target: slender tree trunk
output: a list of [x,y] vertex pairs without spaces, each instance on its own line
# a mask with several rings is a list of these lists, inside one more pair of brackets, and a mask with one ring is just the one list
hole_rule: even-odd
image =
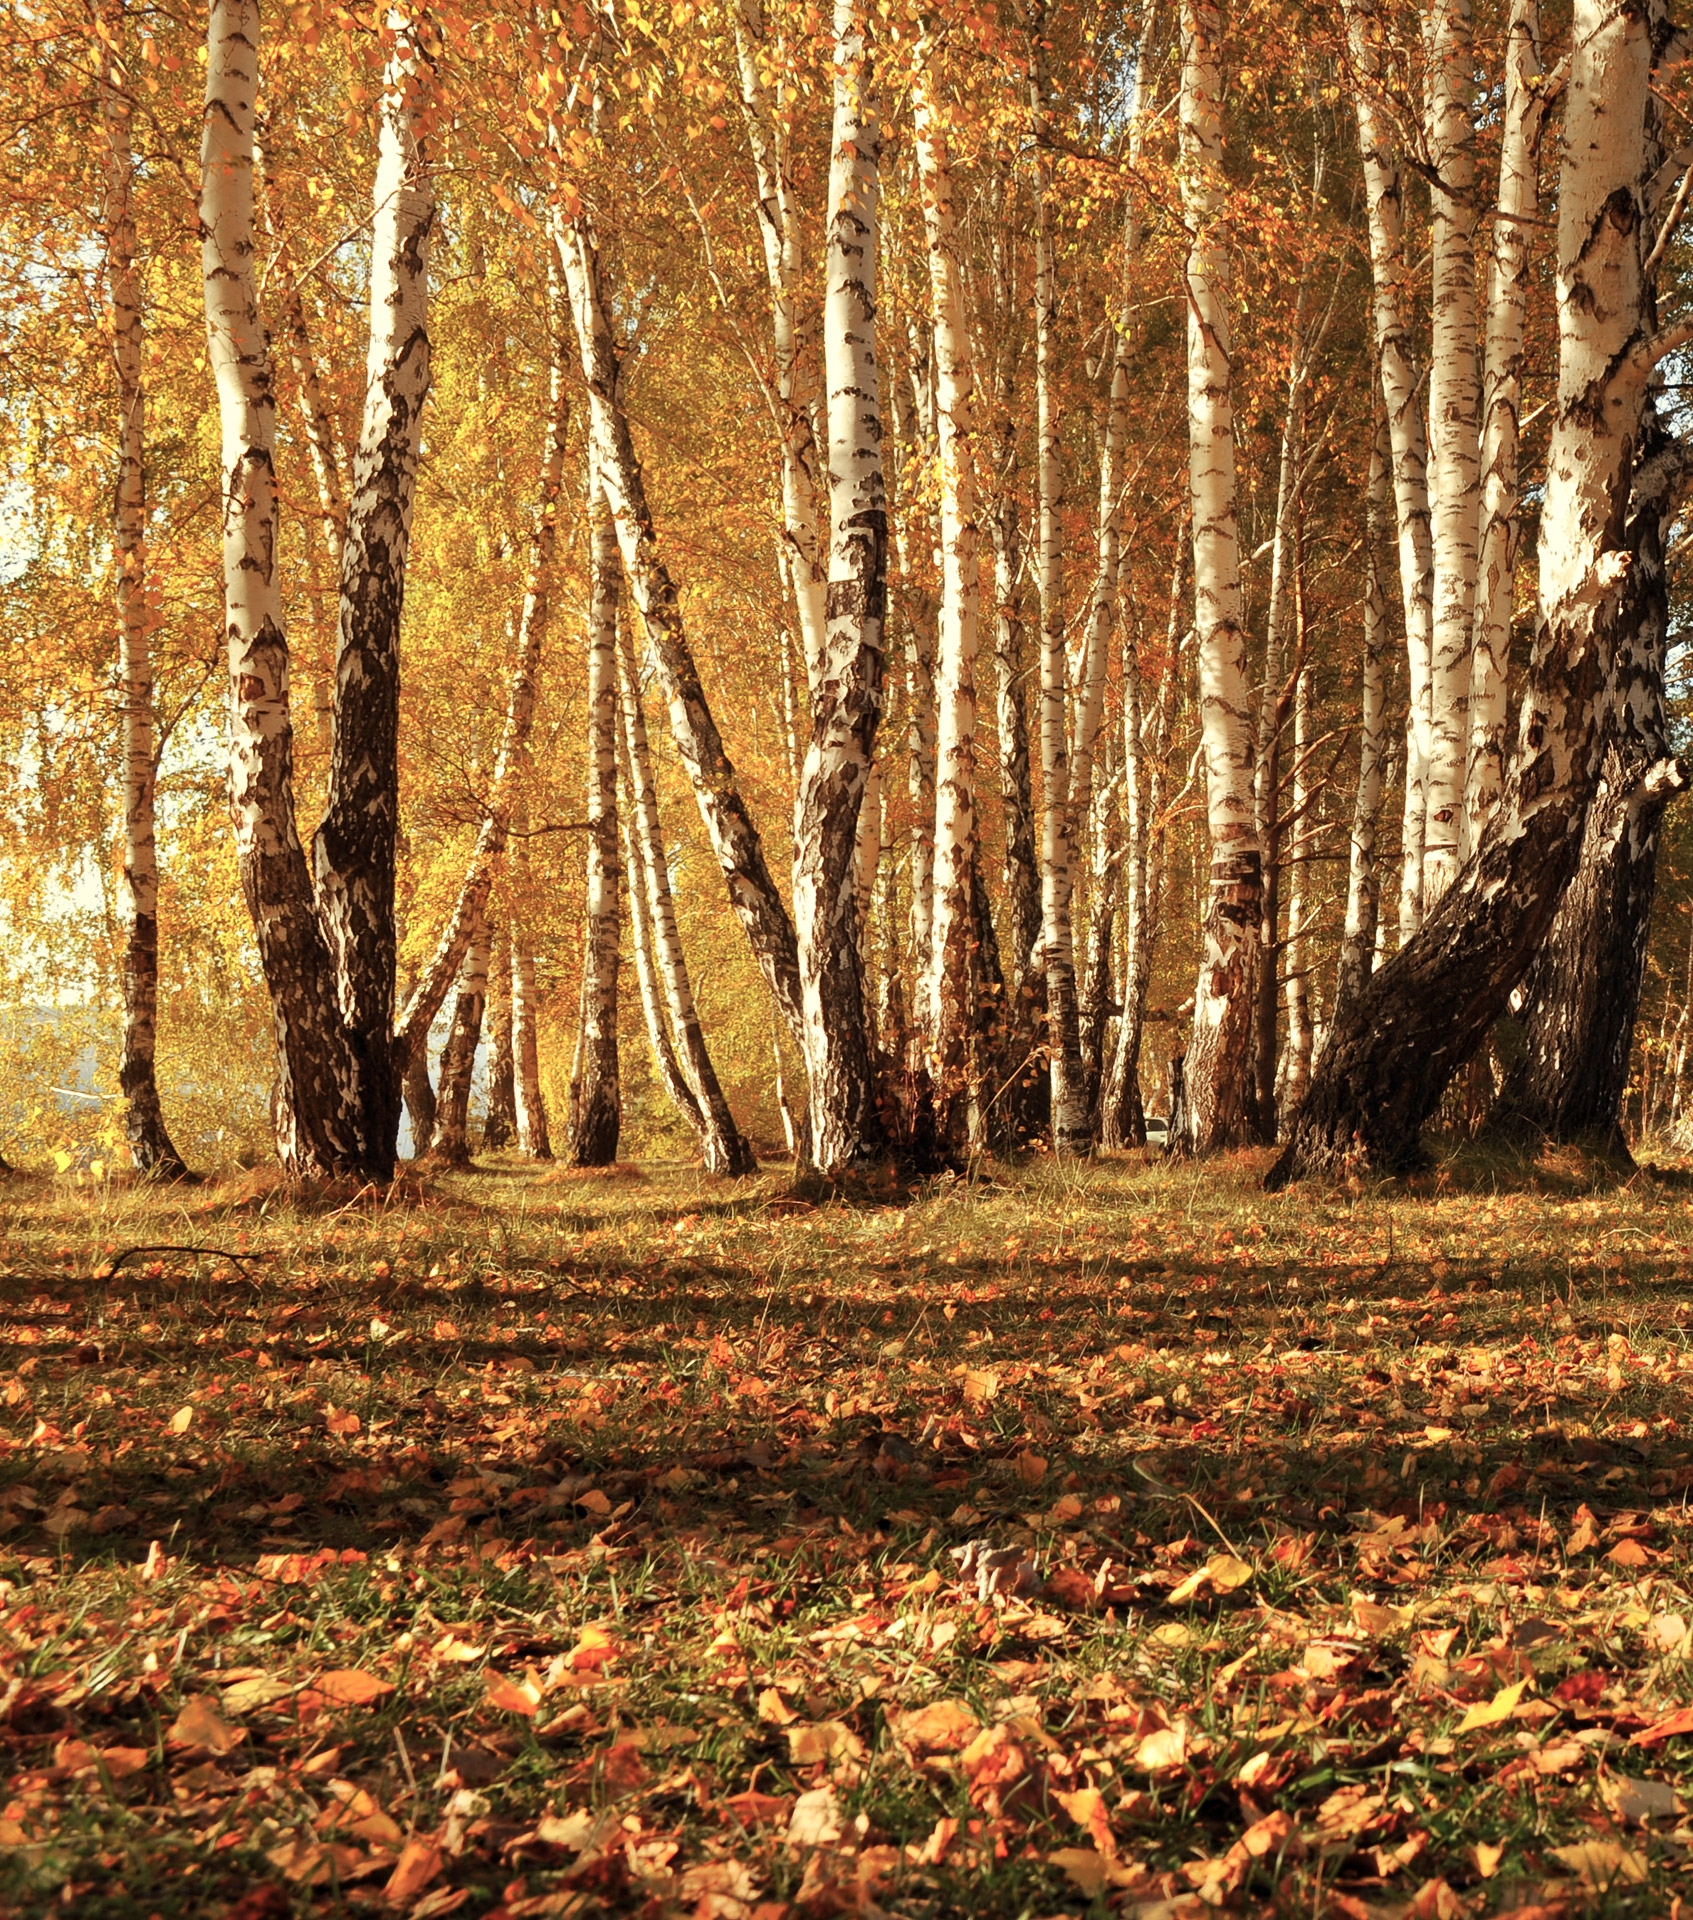
[[495,935],[490,952],[487,1018],[489,1037],[487,1101],[481,1143],[484,1152],[508,1147],[516,1133],[516,1100],[511,987],[510,935],[502,928]]
[[1630,559],[1620,545],[1647,379],[1665,344],[1651,339],[1646,322],[1644,180],[1653,45],[1644,13],[1613,8],[1609,0],[1576,0],[1559,206],[1558,247],[1559,384],[1542,511],[1540,558],[1541,625],[1527,675],[1519,737],[1498,809],[1473,854],[1416,939],[1371,979],[1344,1023],[1336,1021],[1288,1147],[1270,1177],[1271,1185],[1360,1156],[1388,1169],[1414,1161],[1421,1126],[1456,1071],[1475,1052],[1541,945],[1575,861],[1600,762],[1596,699],[1619,644]]
[[[915,1010],[920,1027],[927,1033],[925,1002],[933,943],[937,745],[936,631],[938,607],[927,582],[929,564],[917,535],[921,531],[939,559],[939,523],[923,500],[927,476],[940,468],[929,330],[911,320],[906,329],[910,349],[903,382],[896,373],[889,381],[896,434],[896,475],[907,478],[889,527],[900,579],[897,611],[904,629],[907,784],[910,818],[911,936]],[[890,598],[890,624],[896,611]]]
[[702,1029],[677,924],[661,828],[644,710],[631,647],[623,643],[618,658],[624,743],[632,802],[631,829],[640,863],[629,867],[632,903],[643,891],[652,929],[656,981],[663,993],[679,1046],[679,1065],[693,1103],[705,1166],[709,1172],[737,1177],[757,1171],[753,1150],[737,1125],[721,1087]]
[[525,1156],[544,1163],[553,1158],[539,1071],[537,1022],[538,1014],[535,959],[532,939],[523,912],[531,897],[526,810],[521,800],[514,805],[512,824],[513,845],[511,895],[516,908],[511,918],[511,998],[518,1147]]
[[616,781],[618,713],[618,538],[597,469],[590,469],[588,511],[591,557],[587,691],[587,864],[581,1071],[570,1143],[570,1163],[581,1168],[614,1163],[622,1118],[618,1052],[618,985],[621,939]]
[[620,739],[618,815],[628,893],[634,961],[648,1039],[658,1077],[671,1102],[703,1145],[705,1122],[702,1110],[678,1063],[654,963],[649,909],[650,885],[639,834],[637,805],[627,753]]
[[1355,100],[1366,192],[1373,287],[1373,313],[1380,379],[1389,422],[1408,671],[1409,704],[1405,748],[1403,855],[1398,933],[1402,946],[1421,925],[1428,775],[1432,751],[1432,706],[1434,566],[1428,475],[1428,444],[1409,317],[1413,292],[1404,241],[1403,178],[1388,117],[1377,102],[1382,84],[1382,29],[1376,0],[1345,0],[1349,43],[1359,78]]
[[1119,772],[1107,765],[1094,793],[1089,836],[1091,852],[1084,968],[1078,1002],[1078,1034],[1091,1131],[1097,1137],[1105,1067],[1105,1043],[1112,1002],[1112,959],[1123,856],[1118,799]]
[[812,1150],[818,1169],[830,1174],[872,1155],[881,1144],[853,899],[853,856],[879,712],[887,587],[887,520],[876,344],[876,281],[881,133],[870,16],[862,0],[834,0],[834,103],[824,320],[831,520],[827,650],[796,812],[795,915],[803,990],[803,1033],[811,1087]]
[[485,912],[499,860],[505,852],[515,798],[528,769],[539,662],[549,618],[569,412],[569,371],[565,333],[568,323],[556,263],[550,262],[548,279],[550,336],[549,401],[543,428],[535,517],[530,533],[525,588],[507,694],[506,715],[483,820],[458,893],[432,954],[407,999],[396,1028],[396,1045],[402,1065],[423,1045],[461,963],[477,916]]
[[644,474],[619,393],[619,353],[603,290],[597,245],[586,216],[566,220],[561,211],[555,219],[555,240],[561,252],[589,400],[594,455],[610,504],[626,576],[666,698],[672,732],[727,885],[730,900],[783,1017],[797,1037],[804,1026],[794,925],[768,868],[762,842],[739,787],[737,774],[709,706],[688,639],[678,593],[662,556],[646,495]]
[[965,306],[953,210],[953,183],[933,45],[926,36],[918,45],[914,83],[917,144],[934,326],[942,581],[938,684],[932,943],[926,958],[924,1008],[928,1055],[941,1139],[955,1148],[964,1145],[979,1069],[972,949],[977,943],[973,891],[977,826],[975,789],[976,661],[980,591],[974,467],[973,352]]
[[1239,577],[1230,329],[1225,303],[1227,257],[1222,235],[1221,16],[1217,0],[1184,0],[1181,120],[1183,205],[1192,236],[1187,258],[1188,382],[1196,621],[1211,856],[1209,894],[1203,924],[1204,949],[1184,1070],[1188,1150],[1203,1152],[1245,1143],[1253,1134],[1252,1036],[1263,875],[1253,809],[1254,752],[1249,722]]
[[1308,813],[1312,796],[1310,757],[1313,751],[1314,673],[1308,666],[1299,673],[1295,702],[1295,760],[1292,795],[1292,816],[1296,838],[1289,863],[1290,889],[1284,968],[1288,1026],[1287,1043],[1280,1081],[1278,1105],[1284,1131],[1305,1095],[1310,1081],[1314,1037],[1311,1016],[1306,944],[1308,849],[1313,829]]
[[158,876],[155,837],[154,683],[146,592],[145,393],[143,382],[143,292],[136,257],[132,115],[122,9],[111,0],[92,0],[98,103],[104,137],[102,214],[117,396],[117,472],[113,503],[119,667],[123,705],[123,857],[119,893],[123,1034],[118,1074],[126,1139],[137,1170],[153,1177],[178,1179],[188,1172],[170,1137],[160,1106],[155,1073],[158,984]]
[[815,694],[821,676],[826,632],[826,572],[820,532],[820,480],[812,425],[813,385],[799,309],[802,235],[792,168],[785,87],[769,75],[770,56],[762,0],[735,0],[734,21],[741,103],[757,180],[757,214],[771,300],[776,401],[782,438],[782,499],[784,536],[811,691]]
[[420,1047],[412,1056],[402,1082],[402,1095],[406,1112],[411,1123],[412,1159],[419,1159],[427,1153],[434,1134],[438,1104],[435,1089],[430,1078],[427,1047]]
[[1181,619],[1189,529],[1184,525],[1178,531],[1169,600],[1165,658],[1157,703],[1150,767],[1143,782],[1141,766],[1145,759],[1142,675],[1137,646],[1132,640],[1125,654],[1124,771],[1127,828],[1128,920],[1121,1016],[1116,1043],[1101,1100],[1101,1136],[1103,1145],[1117,1150],[1146,1144],[1144,1107],[1139,1084],[1139,1061],[1156,944],[1161,924],[1167,837],[1165,796],[1183,649]]
[[1041,853],[1042,965],[1045,978],[1052,1134],[1056,1151],[1084,1152],[1091,1142],[1080,1051],[1071,908],[1074,825],[1071,804],[1068,673],[1063,600],[1063,481],[1058,388],[1057,291],[1049,169],[1042,144],[1049,131],[1049,85],[1044,41],[1047,23],[1046,0],[1035,0],[1030,9],[1031,119],[1035,144],[1035,271],[1034,304],[1037,370],[1037,573],[1040,607],[1040,747],[1043,784]]
[[1519,417],[1533,229],[1539,220],[1539,150],[1545,107],[1541,76],[1539,0],[1512,0],[1505,55],[1506,93],[1498,204],[1493,223],[1483,387],[1484,425],[1481,454],[1483,497],[1469,697],[1464,857],[1476,843],[1499,801],[1506,753],[1507,667],[1521,526],[1518,473]]
[[470,1164],[468,1116],[475,1062],[486,1008],[490,951],[490,929],[485,916],[477,917],[461,969],[448,1039],[442,1057],[435,1123],[429,1146],[429,1160],[441,1166],[466,1166]]
[[1431,0],[1423,20],[1429,63],[1426,140],[1431,167],[1433,294],[1433,333],[1429,384],[1430,470],[1434,564],[1433,652],[1430,688],[1431,734],[1422,908],[1427,914],[1457,872],[1463,830],[1481,485],[1475,250],[1477,216],[1474,113],[1472,0]]
[[1380,540],[1389,515],[1388,489],[1391,454],[1387,420],[1377,395],[1375,432],[1369,468],[1365,533],[1365,586],[1361,672],[1359,769],[1350,842],[1348,896],[1331,1025],[1342,1023],[1373,971],[1379,914],[1379,877],[1375,848],[1384,783],[1386,670],[1392,638],[1380,566]]

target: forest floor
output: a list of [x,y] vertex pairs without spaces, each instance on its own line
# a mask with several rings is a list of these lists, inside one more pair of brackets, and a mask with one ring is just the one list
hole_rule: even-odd
[[1191,1168],[1130,1157],[820,1204],[775,1171],[737,1187],[674,1167],[565,1175],[498,1161],[376,1201],[291,1198],[261,1176],[167,1193],[0,1185],[0,1910],[98,1920],[150,1916],[687,1914],[735,1920],[890,1914],[1679,1915],[1693,1900],[1693,1181],[1675,1166],[1607,1185],[1577,1161],[1516,1164],[1469,1155],[1413,1187],[1260,1195],[1261,1155]]

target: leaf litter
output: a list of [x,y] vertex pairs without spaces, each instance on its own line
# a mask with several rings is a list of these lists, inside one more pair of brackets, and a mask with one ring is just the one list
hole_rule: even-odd
[[[1425,1192],[1262,1200],[1248,1159],[1193,1172],[1116,1162],[916,1196],[797,1206],[769,1179],[737,1189],[671,1170],[631,1183],[445,1180],[404,1211],[241,1210],[130,1195],[122,1220],[31,1197],[6,1218],[0,1413],[0,1897],[12,1911],[111,1915],[695,1915],[742,1920],[845,1914],[1290,1912],[1358,1916],[1678,1912],[1693,1861],[1688,1254],[1677,1187],[1642,1177],[1625,1194]],[[129,1234],[209,1223],[231,1249],[99,1270]]]

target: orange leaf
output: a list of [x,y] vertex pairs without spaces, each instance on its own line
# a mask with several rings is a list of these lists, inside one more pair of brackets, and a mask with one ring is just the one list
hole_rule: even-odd
[[538,1689],[528,1685],[515,1682],[501,1675],[489,1673],[487,1683],[487,1699],[489,1704],[498,1710],[517,1713],[530,1718],[536,1714],[541,1699]]
[[443,1868],[443,1856],[440,1848],[430,1841],[415,1837],[407,1843],[384,1889],[384,1896],[389,1905],[400,1906],[412,1901]]
[[221,1716],[214,1701],[208,1696],[197,1696],[186,1703],[171,1727],[169,1737],[173,1742],[183,1746],[205,1750],[219,1756],[227,1754],[245,1738],[244,1730],[230,1726]]
[[367,1705],[395,1690],[393,1684],[361,1670],[333,1670],[318,1677],[313,1684],[313,1690],[330,1703],[347,1706]]

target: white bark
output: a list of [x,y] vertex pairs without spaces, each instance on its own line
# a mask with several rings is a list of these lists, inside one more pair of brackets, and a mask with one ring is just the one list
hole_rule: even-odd
[[941,1112],[955,1104],[970,1075],[969,1036],[976,1026],[971,957],[973,931],[972,878],[977,826],[975,788],[976,666],[980,588],[974,462],[973,361],[953,207],[953,180],[933,43],[926,36],[919,44],[913,84],[919,172],[933,314],[942,574],[938,659],[932,934],[922,1004],[930,1067]]
[[853,855],[880,707],[886,597],[887,521],[876,333],[880,119],[873,73],[872,13],[862,0],[834,0],[834,82],[824,323],[831,522],[827,650],[796,812],[795,916],[803,999],[803,1033],[811,1086],[812,1149],[819,1169],[832,1172],[872,1153],[879,1141],[853,897]]
[[487,1001],[492,929],[485,912],[478,912],[459,973],[453,1016],[441,1063],[434,1131],[428,1146],[428,1159],[449,1166],[467,1166],[471,1160],[468,1123],[470,1094]]
[[1406,943],[1421,924],[1428,768],[1432,752],[1433,540],[1430,517],[1427,438],[1408,314],[1412,288],[1404,241],[1403,179],[1391,127],[1372,94],[1381,85],[1380,26],[1376,0],[1346,0],[1348,35],[1353,62],[1362,83],[1354,94],[1365,183],[1373,288],[1373,314],[1380,380],[1390,428],[1401,591],[1407,651],[1409,700],[1405,752],[1403,855],[1399,916],[1399,940]]
[[531,895],[526,810],[521,800],[514,805],[511,827],[513,838],[511,893],[515,906],[511,930],[511,1014],[519,1149],[524,1155],[539,1162],[553,1159],[539,1070],[538,1047],[538,1002],[534,946],[523,911]]
[[1259,943],[1261,857],[1254,812],[1254,756],[1241,620],[1230,327],[1225,302],[1227,255],[1222,232],[1221,15],[1217,0],[1183,0],[1181,130],[1183,207],[1192,237],[1186,263],[1190,485],[1193,519],[1195,613],[1211,860],[1201,963],[1185,1070],[1188,1147],[1199,1152],[1246,1142],[1252,1122],[1251,1039]]
[[825,569],[820,535],[819,480],[811,411],[814,399],[800,311],[802,233],[793,177],[785,87],[772,75],[773,52],[767,40],[762,0],[735,0],[734,23],[741,102],[757,179],[757,214],[771,300],[775,371],[774,390],[782,433],[782,501],[784,538],[806,660],[808,684],[814,695],[821,677],[826,634]]
[[1423,24],[1429,56],[1427,147],[1431,167],[1433,324],[1429,387],[1430,469],[1434,557],[1433,649],[1430,688],[1431,725],[1422,909],[1429,912],[1456,874],[1462,836],[1481,485],[1475,253],[1476,224],[1472,0],[1432,0]]
[[1513,0],[1505,56],[1506,92],[1498,203],[1494,219],[1489,274],[1483,391],[1484,423],[1481,460],[1484,489],[1469,697],[1464,856],[1474,844],[1497,806],[1503,782],[1507,715],[1507,667],[1521,526],[1518,460],[1521,383],[1533,229],[1539,218],[1538,162],[1545,103],[1541,86],[1539,0]]
[[1295,698],[1294,767],[1292,805],[1295,840],[1289,859],[1290,887],[1284,964],[1288,1033],[1278,1095],[1279,1110],[1285,1131],[1303,1098],[1310,1081],[1313,1041],[1306,945],[1308,852],[1313,830],[1310,811],[1313,739],[1314,672],[1307,666],[1299,674]]

